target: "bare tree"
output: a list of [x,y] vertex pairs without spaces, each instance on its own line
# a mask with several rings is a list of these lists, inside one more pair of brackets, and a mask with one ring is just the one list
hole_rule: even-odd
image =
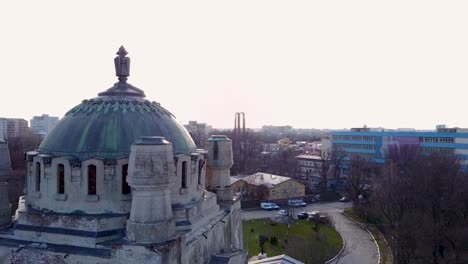
[[339,148],[334,147],[332,151],[322,152],[320,161],[314,162],[314,169],[320,177],[320,188],[321,192],[326,192],[328,184],[328,179],[331,175],[335,179],[339,178],[341,173],[341,169],[345,159],[347,156],[346,152]]
[[420,177],[415,185],[416,191],[422,194],[417,197],[419,210],[418,211],[424,220],[421,225],[424,229],[423,233],[427,236],[426,243],[419,246],[426,246],[431,245],[431,257],[426,259],[435,264],[442,263],[460,263],[460,254],[464,244],[468,239],[459,236],[459,231],[466,230],[466,201],[468,201],[467,188],[467,180],[461,172],[461,165],[459,160],[455,156],[436,153],[424,158],[423,167],[424,171],[421,173],[425,177]]
[[280,175],[292,177],[293,177],[297,176],[295,175],[297,167],[297,161],[295,157],[300,154],[299,152],[293,149],[289,148],[290,149],[281,150],[277,156],[276,163],[275,161],[277,168],[279,176]]
[[322,156],[320,161],[314,161],[314,170],[316,171],[320,178],[320,188],[321,192],[326,192],[327,190],[328,178],[331,172],[332,168],[333,158],[332,159],[333,154],[331,152],[327,152],[322,155]]
[[23,190],[26,176],[25,155],[24,157],[25,152],[30,151],[36,150],[39,146],[42,140],[41,136],[33,134],[34,133],[30,132],[25,135],[20,137],[8,138],[8,142],[10,154],[12,170],[12,174],[8,184],[9,192],[9,198],[12,204],[12,209],[16,210],[18,203],[19,197],[23,194]]
[[436,264],[463,263],[462,254],[468,232],[468,228],[466,224],[468,212],[468,195],[467,178],[457,157],[451,154],[435,153],[428,155],[419,153],[419,148],[412,146],[408,146],[397,149],[389,149],[389,161],[379,176],[374,178],[374,190],[371,198],[374,214],[381,216],[381,224],[391,227],[390,236],[387,236],[390,240],[397,263],[431,263]]
[[233,153],[234,165],[231,169],[231,173],[234,175],[239,174],[251,174],[259,171],[262,166],[263,162],[261,154],[263,149],[263,144],[258,135],[258,134],[248,130],[240,137],[236,135],[232,130],[218,131],[220,130],[213,130],[211,134],[219,134],[228,136],[229,138],[233,140]]
[[193,140],[195,144],[198,148],[205,148],[206,140],[207,138],[205,133],[201,131],[194,131],[190,132],[189,130],[189,133]]
[[389,160],[387,165],[380,175],[374,179],[374,187],[375,191],[373,196],[373,200],[378,202],[379,209],[389,223],[394,227],[400,222],[403,216],[410,205],[410,201],[412,200],[411,193],[412,188],[411,183],[412,172],[419,166],[419,149],[417,146],[405,145],[398,148],[394,146],[389,146]]
[[233,170],[235,170],[235,173],[246,174],[251,174],[257,172],[262,163],[261,158],[261,154],[263,147],[262,143],[256,134],[252,132],[247,132],[242,139],[242,141],[237,142],[233,142],[234,154],[234,163]]
[[265,199],[268,198],[269,190],[265,185],[260,185],[256,187],[255,188],[256,193],[253,195],[255,196],[261,201],[267,200]]
[[[405,223],[405,217],[409,215],[409,211],[413,206],[414,199],[412,191],[413,172],[420,166],[419,147],[410,145],[396,146],[391,145],[388,149],[388,163],[383,170],[381,174],[374,178],[373,185],[374,190],[371,201],[374,208],[383,218],[385,225],[381,226],[381,230],[388,225],[390,231],[392,243],[396,256],[399,252],[398,248],[404,245],[404,251],[400,249],[400,263],[407,263],[413,254],[416,247],[415,243],[409,238],[409,234],[401,231],[399,232],[399,225],[403,224],[409,228],[410,223]],[[404,243],[400,243],[398,247],[399,234],[402,237],[408,236]]]
[[31,132],[24,136],[20,137],[9,138],[7,141],[9,146],[10,154],[12,169],[15,170],[19,170],[23,171],[25,167],[24,153],[28,151],[32,151],[38,148],[42,140],[40,135],[36,135]]
[[333,173],[333,178],[336,179],[340,177],[341,173],[341,169],[345,160],[347,157],[347,153],[342,149],[338,147],[333,147],[331,157],[331,166]]
[[[290,203],[290,199],[298,197],[299,191],[296,186],[292,184],[293,180],[289,180],[285,182],[282,184],[286,186],[282,188],[282,198],[286,200],[286,204],[288,213],[287,218],[288,216],[288,224],[292,223],[294,221],[294,217],[296,214],[296,205],[292,203]],[[288,225],[288,230],[290,227],[290,225]]]
[[370,189],[371,178],[375,173],[376,167],[374,163],[363,157],[359,155],[354,155],[356,156],[351,157],[349,165],[349,174],[347,178],[347,182],[345,187],[345,191],[347,195],[353,202],[355,209],[359,209],[361,204],[361,198],[367,194],[366,192]]

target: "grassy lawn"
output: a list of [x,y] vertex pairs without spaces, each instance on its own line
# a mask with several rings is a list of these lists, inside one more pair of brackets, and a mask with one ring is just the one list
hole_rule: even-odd
[[[340,250],[342,246],[342,239],[338,232],[332,228],[321,224],[318,234],[313,228],[313,224],[306,220],[296,220],[288,231],[287,225],[274,222],[269,219],[258,219],[254,220],[243,221],[243,229],[244,249],[249,250],[249,257],[257,255],[260,251],[259,240],[259,235],[265,235],[269,238],[264,247],[268,256],[273,256],[282,254],[286,254],[292,257],[307,263],[322,263],[336,255]],[[271,237],[276,237],[278,240],[277,244],[271,244]]]
[[352,208],[347,208],[349,209],[345,209],[344,214],[349,217],[361,223],[365,223],[365,220],[363,219],[354,212]]

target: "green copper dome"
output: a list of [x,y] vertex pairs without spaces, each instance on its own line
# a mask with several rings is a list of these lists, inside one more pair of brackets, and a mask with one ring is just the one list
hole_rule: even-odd
[[129,73],[130,59],[125,57],[126,51],[121,47],[115,60],[116,74],[119,78],[119,82],[96,98],[84,101],[79,105],[70,110],[57,124],[47,136],[39,147],[39,152],[60,156],[73,156],[81,160],[92,158],[112,159],[129,156],[131,144],[143,136],[162,136],[172,143],[174,154],[181,153],[188,154],[195,151],[196,147],[191,137],[184,127],[178,122],[172,114],[157,103],[146,100],[143,91],[125,82]]

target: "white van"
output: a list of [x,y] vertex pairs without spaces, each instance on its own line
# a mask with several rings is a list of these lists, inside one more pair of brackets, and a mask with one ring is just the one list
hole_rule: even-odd
[[261,203],[261,208],[265,210],[278,210],[280,207],[274,203]]

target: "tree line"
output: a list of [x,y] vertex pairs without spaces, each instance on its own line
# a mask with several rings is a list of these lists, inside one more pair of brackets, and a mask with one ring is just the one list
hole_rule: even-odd
[[[290,148],[286,149],[282,149],[273,154],[264,152],[265,143],[266,144],[275,142],[281,138],[277,135],[271,135],[266,133],[247,130],[243,135],[237,135],[232,130],[220,131],[214,130],[211,134],[224,134],[232,140],[234,165],[231,170],[231,175],[236,175],[240,174],[247,175],[262,171],[263,172],[285,176],[294,177],[296,176],[297,162],[295,157],[301,153],[294,149]],[[317,141],[321,139],[307,135],[294,135],[294,139],[307,140],[313,139]]]
[[425,263],[442,264],[457,263],[468,263],[468,178],[463,162],[455,155],[444,153],[421,153],[418,147],[412,146],[389,147],[388,160],[385,165],[379,166],[359,156],[351,157],[349,164],[349,173],[346,188],[346,193],[353,202],[354,211],[361,217],[378,227],[385,235],[394,255],[395,262],[400,264]]

